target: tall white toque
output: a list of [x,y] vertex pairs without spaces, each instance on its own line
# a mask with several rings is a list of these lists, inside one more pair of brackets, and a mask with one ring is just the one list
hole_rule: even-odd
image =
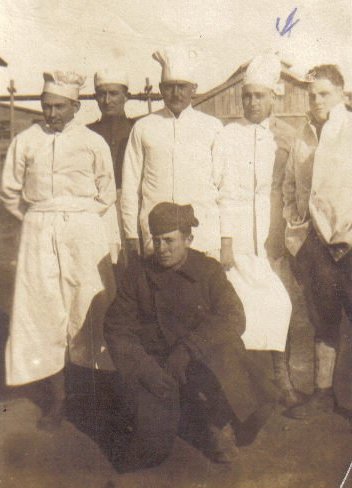
[[54,72],[45,72],[43,75],[44,80],[43,93],[48,93],[61,96],[73,100],[78,100],[79,96],[79,91],[83,86],[86,78],[85,77],[74,72],[52,71]]
[[111,67],[103,69],[96,72],[94,76],[94,84],[95,88],[107,84],[118,84],[126,86],[128,89],[129,83],[128,75],[126,71],[117,67]]
[[171,46],[155,52],[153,54],[154,59],[159,62],[162,67],[161,80],[162,82],[173,81],[184,81],[192,83],[196,83],[194,75],[195,60],[197,56],[195,51],[187,47],[177,45],[179,46]]
[[281,69],[281,63],[279,58],[276,54],[270,53],[266,53],[261,55],[255,56],[249,64],[246,71],[244,79],[244,85],[254,84],[255,85],[261,85],[269,88],[275,91],[278,83],[280,79]]

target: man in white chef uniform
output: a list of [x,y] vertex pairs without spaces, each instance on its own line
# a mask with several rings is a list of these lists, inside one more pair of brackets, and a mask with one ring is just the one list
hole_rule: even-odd
[[274,90],[280,78],[281,64],[277,56],[268,53],[254,58],[247,68],[242,91],[242,99],[245,118],[238,122],[226,125],[218,139],[215,150],[215,159],[222,160],[224,167],[224,185],[221,192],[228,203],[222,212],[223,234],[233,239],[226,239],[227,247],[223,251],[222,262],[232,283],[243,303],[246,315],[246,330],[242,338],[248,350],[271,350],[276,381],[282,393],[281,400],[287,406],[292,406],[303,400],[295,390],[290,379],[285,351],[292,307],[289,296],[280,278],[285,270],[284,223],[282,215],[282,183],[293,130],[289,126],[271,115],[275,99]]
[[221,179],[219,168],[215,167],[212,152],[215,139],[222,127],[222,122],[211,116],[192,109],[191,100],[197,88],[192,70],[193,66],[192,52],[181,46],[172,46],[152,55],[162,66],[160,89],[165,105],[162,109],[136,122],[132,130],[126,150],[123,168],[121,210],[129,254],[137,249],[140,228],[143,241],[145,255],[154,252],[148,225],[148,214],[157,203],[167,201],[179,204],[191,204],[199,220],[200,224],[194,233],[194,239],[192,247],[218,258],[221,245],[220,222],[219,218],[218,189]]
[[[56,72],[44,74],[44,85],[41,101],[45,123],[35,124],[14,138],[8,152],[2,176],[1,198],[7,210],[23,222],[18,260],[10,333],[6,348],[6,380],[8,385],[22,385],[47,378],[52,395],[52,403],[47,415],[42,416],[38,424],[40,428],[51,429],[59,426],[63,417],[65,394],[63,371],[66,359],[81,366],[92,368],[114,369],[103,341],[101,325],[106,310],[114,297],[115,289],[109,246],[111,235],[118,235],[117,218],[111,219],[111,210],[115,213],[116,190],[110,150],[103,138],[75,121],[74,117],[80,106],[78,97],[84,78],[74,73]],[[103,222],[108,215],[109,230]]]

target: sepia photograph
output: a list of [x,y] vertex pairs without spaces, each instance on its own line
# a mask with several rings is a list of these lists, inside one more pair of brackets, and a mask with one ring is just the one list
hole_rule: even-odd
[[1,0],[0,9],[0,485],[4,488],[352,488],[352,0],[175,0]]

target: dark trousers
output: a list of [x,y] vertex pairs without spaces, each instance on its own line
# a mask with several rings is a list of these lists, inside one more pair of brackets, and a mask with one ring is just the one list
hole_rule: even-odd
[[342,311],[344,310],[350,322],[352,321],[352,255],[349,253],[337,263],[332,257],[326,245],[323,244],[313,229],[312,229],[296,258],[297,269],[303,285],[308,308],[309,308],[311,321],[315,329],[316,341],[321,341],[333,347],[337,346],[339,338],[339,328],[342,316]]
[[236,419],[217,380],[210,370],[200,363],[194,361],[189,364],[187,372],[187,384],[183,385],[171,392],[167,400],[160,399],[139,384],[118,384],[119,395],[123,403],[119,416],[120,424],[120,431],[116,433],[112,455],[113,463],[118,471],[123,472],[151,467],[161,463],[171,452],[175,439],[179,435],[196,447],[207,453],[207,439],[208,425],[212,424],[221,428],[229,422]]

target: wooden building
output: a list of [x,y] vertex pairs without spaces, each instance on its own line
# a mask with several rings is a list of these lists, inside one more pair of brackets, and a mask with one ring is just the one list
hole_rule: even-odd
[[[0,273],[4,280],[0,281],[0,285],[3,289],[3,293],[0,293],[0,307],[4,310],[8,311],[10,287],[10,282],[12,284],[14,268],[11,263],[14,263],[16,259],[20,227],[20,222],[9,214],[0,203]],[[5,103],[0,103],[0,178],[2,171],[3,164],[10,142],[10,106]],[[42,112],[36,110],[14,106],[14,132],[16,134],[24,130],[36,122],[43,119]]]
[[[227,123],[242,117],[243,113],[241,97],[244,75],[249,62],[241,65],[227,81],[203,94],[196,96],[193,103],[194,108],[217,117]],[[307,88],[307,83],[302,79],[290,70],[291,65],[282,61],[282,68],[278,92],[274,108],[274,113],[278,116],[283,118],[288,122],[297,127],[305,120],[305,115],[309,108]]]
[[[34,123],[40,120],[43,120],[43,116],[41,111],[39,111],[27,108],[15,106],[14,111],[14,131],[16,135],[30,126]],[[0,168],[5,157],[10,141],[10,105],[5,103],[0,103]]]

